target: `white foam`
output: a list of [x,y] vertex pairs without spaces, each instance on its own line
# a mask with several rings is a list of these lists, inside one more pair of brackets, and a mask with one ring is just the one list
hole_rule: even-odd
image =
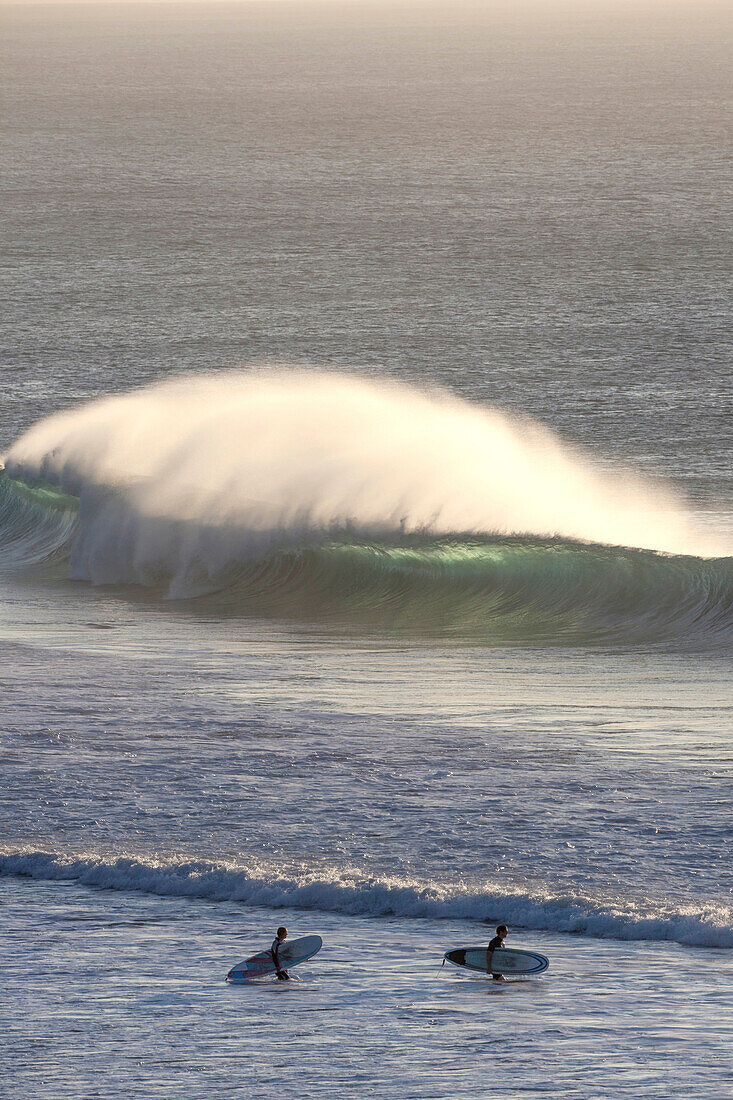
[[316,910],[366,916],[505,922],[528,929],[582,934],[606,939],[668,941],[704,947],[733,948],[733,908],[723,905],[683,904],[536,889],[532,892],[509,891],[490,881],[471,888],[396,878],[365,878],[357,872],[332,868],[283,873],[254,859],[248,867],[222,862],[101,857],[87,853],[80,856],[36,851],[7,849],[0,857],[0,874],[25,876],[43,880],[75,881],[88,886],[169,896],[240,902],[249,906]]

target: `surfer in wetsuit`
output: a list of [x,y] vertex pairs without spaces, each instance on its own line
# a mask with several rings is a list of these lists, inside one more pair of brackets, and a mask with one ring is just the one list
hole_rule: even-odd
[[272,958],[276,968],[277,979],[282,981],[291,979],[288,972],[281,967],[279,953],[281,945],[286,939],[288,934],[287,930],[284,926],[280,926],[277,930],[276,938],[274,940],[271,949]]
[[[496,927],[496,934],[491,940],[487,948],[487,970],[491,973],[491,963],[494,950],[503,947],[504,940],[508,933],[508,927],[502,924]],[[504,981],[506,980],[502,974],[491,974],[494,981]]]

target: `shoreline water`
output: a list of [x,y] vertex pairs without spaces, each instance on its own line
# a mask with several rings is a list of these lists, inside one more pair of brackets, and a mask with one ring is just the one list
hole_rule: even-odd
[[[729,1080],[733,959],[730,952],[662,944],[612,943],[582,937],[510,931],[510,943],[547,954],[551,968],[541,977],[497,984],[440,966],[444,949],[488,936],[485,924],[396,919],[384,920],[290,910],[246,909],[234,903],[155,897],[1,878],[0,897],[5,930],[0,947],[5,982],[2,997],[15,1005],[4,1044],[6,1056],[19,1055],[8,1099],[19,1100],[31,1090],[38,1100],[122,1090],[129,1096],[217,1096],[224,1090],[257,1099],[273,1096],[308,1098],[331,1095],[338,1079],[347,1095],[413,1098],[506,1096],[540,1096],[565,1094],[666,1097],[721,1097]],[[300,983],[254,982],[249,988],[224,985],[226,971],[238,958],[260,947],[280,922],[299,934],[317,931],[325,937],[321,954],[298,969]],[[37,1035],[35,1056],[23,1055],[32,1034]]]

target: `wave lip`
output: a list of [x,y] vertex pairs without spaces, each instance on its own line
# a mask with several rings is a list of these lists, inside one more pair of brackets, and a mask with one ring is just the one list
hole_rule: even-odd
[[247,868],[228,862],[176,859],[106,858],[86,853],[80,856],[26,849],[6,850],[0,857],[0,874],[49,881],[72,881],[87,886],[165,896],[239,902],[245,905],[272,909],[295,908],[360,916],[471,920],[496,923],[500,919],[525,929],[579,934],[620,941],[669,941],[700,947],[733,948],[733,908],[724,905],[680,904],[598,896],[536,888],[532,891],[509,890],[489,881],[472,888],[391,877],[366,877],[355,871],[322,868],[294,871],[287,875],[254,859]]

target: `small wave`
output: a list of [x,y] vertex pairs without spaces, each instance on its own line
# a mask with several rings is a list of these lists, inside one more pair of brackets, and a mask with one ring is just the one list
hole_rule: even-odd
[[23,849],[0,854],[0,874],[49,881],[72,881],[87,886],[165,896],[239,902],[248,906],[274,909],[291,908],[365,916],[485,921],[495,924],[499,919],[530,930],[583,934],[604,939],[670,941],[702,947],[733,948],[733,909],[722,905],[677,904],[606,897],[536,888],[533,892],[510,891],[488,881],[472,888],[396,878],[368,878],[356,872],[333,869],[299,870],[286,874],[253,860],[247,868],[231,863],[180,860],[106,859],[90,855],[76,856]]

